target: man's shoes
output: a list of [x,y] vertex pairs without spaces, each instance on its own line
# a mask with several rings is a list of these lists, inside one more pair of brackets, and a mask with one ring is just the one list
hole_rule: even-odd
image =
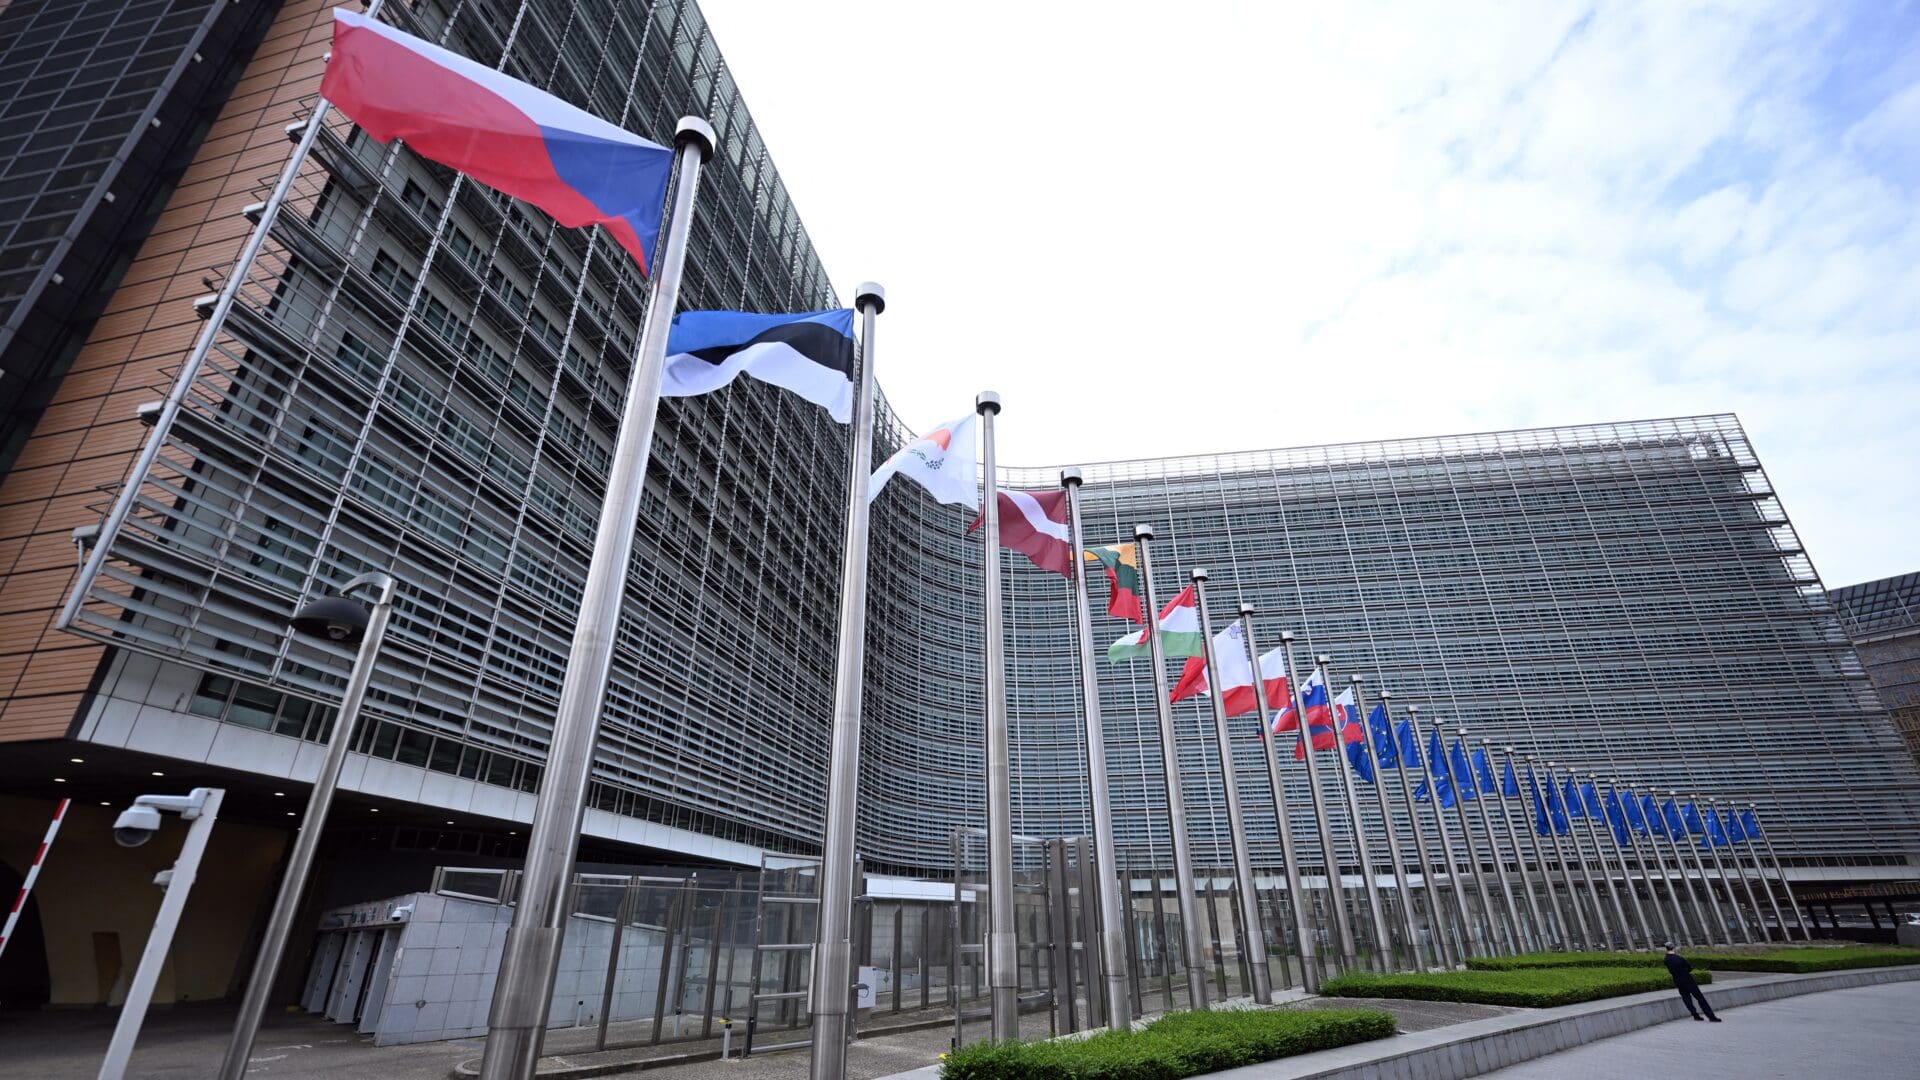
[[1696,1014],[1692,1016],[1692,1020],[1699,1021],[1704,1021],[1705,1018]]
[[1722,1022],[1719,1017],[1715,1016],[1710,1018],[1711,1022],[1717,1023]]

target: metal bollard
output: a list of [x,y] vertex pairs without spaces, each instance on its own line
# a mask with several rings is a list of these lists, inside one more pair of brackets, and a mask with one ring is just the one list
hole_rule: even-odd
[[720,1058],[723,1061],[729,1060],[730,1056],[732,1025],[732,1019],[723,1017],[719,1019],[722,1029],[722,1044]]

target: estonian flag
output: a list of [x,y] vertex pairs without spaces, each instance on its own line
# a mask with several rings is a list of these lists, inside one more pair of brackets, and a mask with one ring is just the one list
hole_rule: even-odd
[[766,315],[726,311],[691,311],[677,314],[671,325],[661,391],[663,397],[690,397],[722,389],[743,373],[793,392],[827,409],[834,421],[845,424],[852,420],[854,363],[853,310],[843,309],[811,313]]

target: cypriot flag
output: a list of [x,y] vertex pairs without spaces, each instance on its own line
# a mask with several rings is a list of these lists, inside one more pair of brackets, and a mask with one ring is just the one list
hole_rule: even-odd
[[975,426],[978,414],[972,411],[962,418],[942,426],[905,445],[876,470],[870,478],[868,499],[870,503],[896,473],[909,477],[921,485],[939,502],[960,504],[978,510],[979,502]]

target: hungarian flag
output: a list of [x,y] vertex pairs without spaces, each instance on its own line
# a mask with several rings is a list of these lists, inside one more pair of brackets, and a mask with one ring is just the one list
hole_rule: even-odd
[[[1190,585],[1160,610],[1156,623],[1159,628],[1164,652],[1167,657],[1192,657],[1201,656],[1204,644],[1197,613],[1194,587]],[[1108,655],[1110,662],[1115,663],[1150,656],[1149,628],[1144,628],[1109,645]]]
[[[1300,703],[1306,714],[1309,724],[1332,728],[1331,711],[1326,686],[1317,667],[1302,685],[1300,691]],[[1288,699],[1282,709],[1271,719],[1270,730],[1275,734],[1299,729],[1299,719],[1292,702]]]
[[919,483],[940,503],[954,503],[977,509],[979,504],[975,427],[978,414],[970,412],[964,417],[942,426],[903,446],[873,473],[870,479],[868,498],[870,504],[894,475],[904,475]]
[[362,14],[335,7],[331,55],[319,93],[379,143],[402,138],[409,149],[506,194],[535,205],[565,227],[599,224],[647,273],[660,228],[673,153],[532,86]]
[[[1226,716],[1236,716],[1254,711],[1258,706],[1253,686],[1242,623],[1234,622],[1214,637],[1213,647],[1215,662],[1225,686],[1223,705]],[[1169,699],[1176,702],[1198,694],[1205,695],[1211,693],[1204,657],[1189,658]],[[1277,648],[1260,658],[1266,699],[1270,705],[1284,700],[1288,694],[1284,668],[1285,660]]]
[[1105,571],[1110,585],[1110,596],[1107,612],[1110,616],[1138,623],[1144,622],[1144,613],[1140,596],[1140,580],[1137,549],[1135,543],[1123,543],[1089,549],[1083,552],[1084,561],[1099,563]]
[[[1021,552],[1038,567],[1071,578],[1073,574],[1073,550],[1069,541],[1067,492],[1063,489],[1042,492],[998,491],[1000,546]],[[969,527],[969,533],[979,528],[984,521],[984,515]]]

